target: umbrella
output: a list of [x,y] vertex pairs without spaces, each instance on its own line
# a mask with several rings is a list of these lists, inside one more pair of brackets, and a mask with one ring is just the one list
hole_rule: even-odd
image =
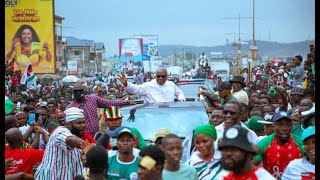
[[78,82],[80,79],[77,77],[73,75],[67,75],[69,76],[65,76],[62,80],[64,82]]
[[62,78],[58,75],[52,74],[45,74],[41,76],[40,79],[49,79],[58,80]]

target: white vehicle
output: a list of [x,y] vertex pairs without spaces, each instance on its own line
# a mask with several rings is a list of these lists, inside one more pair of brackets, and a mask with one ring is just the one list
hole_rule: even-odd
[[229,76],[230,72],[230,64],[226,62],[212,62],[210,68],[211,66],[211,69],[215,75],[225,75]]

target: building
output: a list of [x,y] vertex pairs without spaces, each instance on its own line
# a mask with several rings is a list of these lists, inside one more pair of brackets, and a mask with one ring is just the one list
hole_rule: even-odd
[[77,62],[77,66],[78,74],[74,74],[80,77],[87,76],[92,76],[97,73],[102,71],[102,65],[101,63],[105,56],[105,51],[104,44],[102,43],[94,43],[94,40],[78,39],[74,37],[66,37],[66,43],[67,41],[66,50],[66,57],[67,65],[69,61],[75,61]]
[[66,42],[64,38],[62,36],[62,22],[65,18],[55,15],[55,32],[56,52],[55,56],[56,62],[56,74],[57,74],[61,76],[66,75],[62,73],[64,72],[62,71],[66,71],[65,51],[66,47]]

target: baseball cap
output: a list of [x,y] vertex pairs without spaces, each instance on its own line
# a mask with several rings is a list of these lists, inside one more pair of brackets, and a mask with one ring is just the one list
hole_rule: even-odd
[[121,126],[117,128],[113,131],[108,131],[106,132],[108,136],[116,137],[118,138],[123,135],[126,134],[131,135],[133,138],[134,136],[132,132],[129,127],[123,126]]
[[155,137],[150,140],[154,142],[157,140],[157,139],[162,137],[162,138],[171,133],[168,129],[164,128],[161,128],[157,130],[155,134]]
[[257,122],[264,124],[273,124],[273,119],[272,121],[273,114],[267,114],[264,116],[264,120],[258,120]]
[[262,130],[263,130],[263,124],[257,121],[261,120],[260,121],[264,120],[262,117],[258,116],[252,116],[249,120],[247,124],[247,127],[251,129]]
[[248,135],[249,131],[239,125],[233,125],[224,132],[220,146],[217,148],[221,151],[225,147],[234,147],[238,148],[247,152],[255,153],[251,143],[250,143],[248,139]]
[[312,136],[316,135],[315,134],[315,126],[310,126],[307,128],[302,132],[301,139],[303,141],[309,137]]
[[232,88],[232,87],[231,83],[227,81],[223,81],[223,83],[222,81],[218,87],[216,87],[217,92],[218,91],[220,91],[226,89],[231,90]]
[[280,111],[276,113],[275,113],[272,118],[273,123],[274,122],[278,121],[282,119],[288,119],[292,121],[291,117],[290,117],[286,111]]

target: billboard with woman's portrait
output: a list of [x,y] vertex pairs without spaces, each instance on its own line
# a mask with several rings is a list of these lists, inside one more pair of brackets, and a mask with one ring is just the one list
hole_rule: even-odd
[[34,73],[55,73],[55,51],[54,28],[54,11],[53,13],[54,0],[34,0],[30,1],[26,0],[6,0],[5,7],[5,60],[9,62],[13,60],[15,61],[15,70],[19,70],[24,71],[29,62],[31,63]]

